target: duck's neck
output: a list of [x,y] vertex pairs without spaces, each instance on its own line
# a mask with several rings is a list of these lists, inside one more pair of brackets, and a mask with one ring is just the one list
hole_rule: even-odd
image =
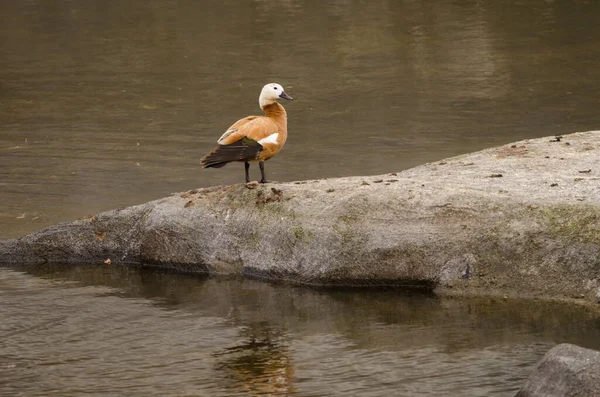
[[274,119],[278,123],[282,125],[280,126],[287,130],[287,114],[283,106],[277,102],[273,102],[263,106],[261,108],[265,113],[267,117]]

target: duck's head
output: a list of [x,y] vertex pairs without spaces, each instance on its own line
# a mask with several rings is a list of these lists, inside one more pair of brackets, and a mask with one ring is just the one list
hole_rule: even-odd
[[292,100],[293,98],[286,94],[283,88],[280,84],[274,83],[270,83],[265,85],[261,91],[259,99],[259,104],[261,108],[270,104],[271,104],[281,98],[289,100]]

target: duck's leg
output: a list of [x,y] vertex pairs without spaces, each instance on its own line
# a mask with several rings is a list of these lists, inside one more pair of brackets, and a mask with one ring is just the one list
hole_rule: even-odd
[[249,170],[250,166],[249,162],[245,162],[244,164],[245,168],[245,177],[246,183],[248,183],[250,182],[249,175]]
[[260,183],[266,183],[270,182],[266,179],[264,168],[264,161],[259,161],[259,166],[261,173],[261,178]]

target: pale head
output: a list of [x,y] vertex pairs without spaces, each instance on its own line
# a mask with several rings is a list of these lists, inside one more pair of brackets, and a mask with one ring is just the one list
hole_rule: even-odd
[[293,98],[286,94],[283,88],[280,84],[274,83],[270,83],[265,85],[261,91],[259,98],[259,104],[261,108],[271,104],[281,98],[289,100]]

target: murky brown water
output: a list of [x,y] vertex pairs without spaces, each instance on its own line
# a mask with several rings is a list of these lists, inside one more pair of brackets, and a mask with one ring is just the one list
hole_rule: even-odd
[[220,170],[201,170],[198,160],[232,122],[245,115],[258,113],[257,97],[264,82],[280,81],[297,100],[287,104],[290,134],[285,150],[267,165],[268,176],[280,181],[391,172],[461,153],[525,138],[599,128],[600,44],[600,2],[590,0],[428,1],[246,1],[102,1],[0,1],[0,238],[15,237],[58,222],[137,203],[197,187],[243,181],[243,166],[237,163]]
[[249,395],[348,396],[513,396],[538,359],[554,344],[566,341],[600,349],[600,316],[578,307],[527,301],[480,299],[440,299],[425,295],[413,295],[397,290],[315,290],[248,280],[211,279],[112,266],[53,267],[13,270],[0,268],[0,395],[5,396],[245,396]]
[[[600,66],[600,2],[591,0],[369,1],[152,1],[0,1],[0,238],[17,237],[48,225],[198,187],[243,181],[243,166],[234,164],[219,170],[201,170],[198,161],[228,126],[242,116],[258,113],[257,97],[262,84],[277,80],[296,100],[287,104],[290,134],[285,150],[267,165],[268,176],[281,181],[391,172],[446,157],[520,139],[599,128]],[[469,396],[512,395],[538,358],[553,344],[564,341],[599,348],[599,318],[579,309],[533,303],[448,300],[403,295],[398,292],[317,291],[233,280],[209,280],[110,267],[16,271],[0,268],[0,395],[38,395],[217,396],[254,394],[323,396],[452,395]]]

